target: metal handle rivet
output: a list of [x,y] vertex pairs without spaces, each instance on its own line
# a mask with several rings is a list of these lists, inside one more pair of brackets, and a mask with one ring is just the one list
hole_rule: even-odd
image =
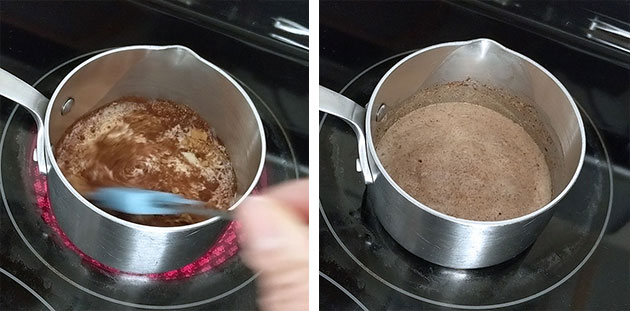
[[377,110],[376,115],[376,121],[378,122],[384,119],[386,112],[386,106],[383,102],[383,104],[381,104]]
[[64,115],[70,112],[74,103],[74,99],[70,97],[66,101],[62,106],[61,109],[61,115]]

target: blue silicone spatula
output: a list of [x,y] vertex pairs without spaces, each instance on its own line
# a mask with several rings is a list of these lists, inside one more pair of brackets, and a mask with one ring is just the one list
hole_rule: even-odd
[[220,217],[226,219],[232,219],[232,213],[227,210],[222,210],[214,208],[206,208],[207,203],[184,198],[178,195],[170,193],[136,188],[116,187],[101,188],[91,193],[88,198],[101,204],[113,210],[129,214],[142,215],[169,215],[186,213],[206,216],[209,217]]

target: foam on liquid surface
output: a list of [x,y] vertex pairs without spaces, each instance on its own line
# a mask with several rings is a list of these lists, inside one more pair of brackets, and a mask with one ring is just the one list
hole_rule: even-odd
[[[233,202],[236,192],[236,182],[234,172],[225,148],[205,120],[188,107],[162,100],[148,100],[140,98],[123,98],[102,107],[84,116],[68,128],[55,147],[56,160],[65,176],[77,191],[84,195],[100,187],[116,186],[135,187],[179,194],[187,198],[204,201],[218,208],[228,208]],[[173,226],[193,223],[206,219],[200,216],[187,214],[166,216],[150,216],[128,215],[111,212],[122,218],[139,223],[158,226]]]
[[465,219],[489,221],[510,219],[527,214],[543,206],[551,200],[551,178],[544,156],[538,146],[522,127],[495,111],[481,106],[463,102],[449,102],[429,105],[412,111],[402,117],[386,130],[376,147],[379,158],[388,173],[400,187],[417,200],[431,208],[449,215]]

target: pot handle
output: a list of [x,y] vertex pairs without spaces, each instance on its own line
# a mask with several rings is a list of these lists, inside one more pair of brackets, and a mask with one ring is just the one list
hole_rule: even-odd
[[319,110],[326,113],[333,115],[340,118],[350,125],[357,137],[359,159],[358,168],[362,172],[365,184],[370,184],[374,182],[374,176],[370,167],[368,157],[364,126],[366,115],[366,110],[362,107],[350,99],[340,94],[322,86],[319,86]]
[[36,158],[39,170],[42,174],[47,174],[48,168],[44,150],[45,143],[44,138],[45,130],[43,127],[43,119],[45,115],[49,100],[33,87],[5,70],[0,68],[0,95],[5,97],[17,103],[28,110],[35,120],[37,127],[37,139]]

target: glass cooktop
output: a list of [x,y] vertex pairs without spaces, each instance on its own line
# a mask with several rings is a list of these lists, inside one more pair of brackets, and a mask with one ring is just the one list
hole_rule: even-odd
[[558,206],[550,222],[535,243],[518,256],[504,263],[484,269],[464,270],[445,268],[420,259],[397,244],[384,229],[369,206],[365,204],[365,186],[355,168],[356,140],[351,128],[337,118],[320,113],[320,194],[320,232],[320,305],[322,309],[367,310],[393,310],[454,308],[463,309],[630,309],[630,299],[625,293],[630,290],[630,214],[627,203],[630,198],[630,165],[628,129],[630,98],[630,72],[613,59],[589,55],[555,40],[551,32],[540,35],[488,16],[487,9],[478,14],[474,3],[464,7],[448,2],[401,4],[369,3],[358,5],[336,2],[321,4],[320,48],[321,58],[320,83],[364,105],[383,74],[399,60],[413,51],[437,43],[487,37],[528,56],[543,65],[559,78],[578,102],[587,137],[586,161],[576,184]]
[[[0,310],[127,309],[256,309],[255,273],[246,268],[239,257],[233,225],[229,225],[217,244],[210,245],[207,253],[182,269],[154,275],[136,275],[116,272],[84,256],[65,239],[51,219],[47,198],[45,177],[38,174],[33,165],[34,122],[26,111],[4,98],[0,104],[0,242]],[[308,175],[307,130],[306,126],[308,95],[306,82],[308,67],[295,51],[287,58],[285,50],[250,42],[247,38],[195,23],[181,14],[175,17],[149,5],[132,2],[98,2],[87,5],[58,3],[48,4],[16,3],[2,3],[0,31],[0,67],[33,84],[44,96],[50,96],[59,82],[70,70],[94,54],[113,47],[136,44],[181,44],[189,47],[205,58],[223,68],[237,80],[249,94],[261,116],[267,139],[267,157],[260,187]],[[265,12],[261,21],[273,12]],[[299,17],[280,15],[290,19]],[[289,14],[295,11],[278,12]]]

